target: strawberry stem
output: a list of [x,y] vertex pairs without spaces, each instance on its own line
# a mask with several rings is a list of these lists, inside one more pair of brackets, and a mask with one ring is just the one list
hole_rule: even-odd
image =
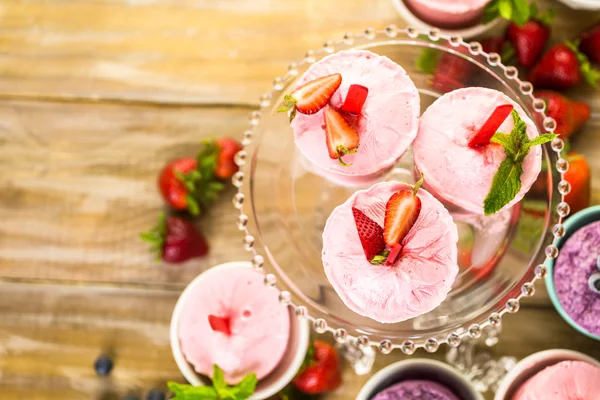
[[424,175],[425,174],[421,173],[421,177],[412,187],[413,196],[416,196],[418,191],[424,182]]

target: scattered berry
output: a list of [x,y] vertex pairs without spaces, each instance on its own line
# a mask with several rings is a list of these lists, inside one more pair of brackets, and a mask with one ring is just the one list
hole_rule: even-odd
[[469,147],[474,148],[490,144],[490,141],[501,125],[511,113],[514,107],[510,104],[502,105],[496,107],[484,123],[470,140],[469,143]]
[[293,380],[293,385],[299,390],[308,394],[318,394],[334,390],[340,386],[341,382],[341,373],[339,357],[335,349],[330,345],[320,340],[316,340],[309,350],[305,362],[305,366]]
[[208,245],[205,238],[198,230],[192,221],[179,217],[173,216],[166,218],[162,214],[156,227],[150,231],[141,234],[141,238],[151,244],[151,251],[159,255],[166,263],[181,263],[190,259],[198,257],[202,257],[208,253]]
[[375,222],[358,209],[353,207],[352,210],[359,237],[366,257],[370,262],[374,262],[374,258],[385,250],[385,243],[383,239],[383,229]]
[[324,76],[308,82],[294,90],[292,93],[286,95],[282,104],[277,112],[285,112],[292,110],[290,117],[290,121],[294,119],[297,111],[304,114],[314,114],[321,110],[329,101],[332,96],[339,87],[342,81],[342,76],[338,73]]
[[[434,75],[432,79],[432,86],[443,93],[446,93],[461,88],[465,87],[476,69],[476,67],[468,60],[460,56],[446,52],[444,52],[440,58],[437,64]],[[468,49],[461,47],[452,50],[468,55]]]
[[220,149],[217,164],[214,171],[216,177],[223,180],[231,178],[239,169],[238,165],[234,161],[234,155],[243,148],[241,144],[234,139],[227,137],[216,139],[216,143]]
[[571,184],[571,190],[565,197],[565,201],[570,205],[571,215],[590,206],[591,184],[591,178],[590,167],[583,155],[575,153],[568,153],[566,158],[569,163],[569,168],[565,174],[565,179]]
[[582,126],[589,120],[591,113],[590,106],[583,102],[573,101],[561,94],[550,90],[540,90],[535,93],[536,97],[543,99],[546,103],[546,114],[551,117],[556,121],[556,126],[555,133],[560,135],[563,139],[568,138],[581,129]]
[[105,355],[101,355],[95,360],[94,365],[95,372],[100,376],[105,376],[109,375],[112,370],[113,366],[113,361],[109,356]]
[[328,147],[329,154],[332,159],[338,159],[341,164],[345,166],[349,165],[344,162],[342,157],[346,155],[355,153],[359,145],[359,136],[355,129],[348,123],[340,113],[331,107],[326,107],[324,114],[327,147]]
[[354,84],[350,85],[349,89],[343,104],[340,111],[355,115],[360,115],[363,107],[368,95],[368,88],[361,85]]
[[146,399],[147,400],[165,400],[166,397],[165,396],[164,392],[158,389],[153,389],[147,394]]
[[579,37],[580,43],[579,47],[580,51],[588,57],[592,61],[596,63],[600,63],[600,23],[598,23],[586,31],[583,31]]
[[567,42],[563,44],[558,44],[550,48],[533,68],[530,73],[529,79],[533,85],[539,88],[545,88],[559,90],[567,89],[576,86],[583,78],[592,86],[597,86],[597,81],[600,77],[600,73],[592,68],[587,57],[578,51],[576,44]]
[[530,19],[525,24],[519,25],[513,22],[509,24],[506,34],[506,38],[511,42],[517,58],[518,64],[526,68],[531,68],[542,54],[551,32],[550,26],[554,17],[554,10],[548,10],[540,14],[535,3],[532,3]]
[[188,188],[186,188],[185,180],[193,177],[197,167],[197,162],[195,158],[181,158],[168,163],[161,172],[159,178],[159,189],[164,199],[171,208],[178,210],[195,209],[199,207],[194,197],[190,195]]
[[406,236],[417,220],[421,210],[421,199],[416,195],[423,181],[423,176],[412,189],[403,189],[393,194],[387,202],[386,207],[384,225],[384,240],[387,246],[391,249],[387,259],[388,265],[393,263],[401,250],[401,242]]

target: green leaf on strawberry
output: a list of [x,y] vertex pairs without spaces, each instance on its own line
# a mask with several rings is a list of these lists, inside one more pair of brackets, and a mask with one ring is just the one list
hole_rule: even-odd
[[422,50],[421,55],[417,58],[416,63],[417,68],[421,71],[427,74],[433,75],[435,73],[441,52],[432,48],[426,48]]
[[510,135],[498,132],[492,137],[491,142],[499,144],[503,146],[506,157],[499,167],[493,179],[491,189],[484,201],[484,211],[486,215],[494,214],[508,204],[514,199],[521,189],[521,182],[520,178],[523,172],[522,165],[531,148],[536,145],[540,145],[551,141],[559,135],[553,134],[542,134],[531,140],[529,138],[526,131],[527,126],[514,109],[511,114],[515,125]]
[[485,7],[482,22],[484,23],[488,23],[499,17],[515,22],[517,25],[522,26],[530,19],[530,12],[531,10],[527,0],[493,0]]
[[180,384],[173,382],[168,382],[168,386],[175,396],[172,400],[202,400],[206,399],[225,400],[243,400],[247,399],[254,393],[258,380],[254,373],[246,375],[236,386],[229,386],[225,381],[223,371],[217,365],[213,365],[213,373],[212,386],[193,386],[185,384]]
[[571,42],[572,41],[566,41],[565,44],[575,55],[579,63],[579,68],[581,73],[584,78],[592,87],[597,88],[599,84],[597,83],[600,78],[600,72],[592,66],[588,58],[584,54],[579,51],[579,40]]
[[140,238],[144,241],[150,244],[150,251],[155,254],[158,260],[161,259],[164,248],[164,242],[167,232],[166,217],[164,213],[160,213],[157,225],[149,231],[140,233]]

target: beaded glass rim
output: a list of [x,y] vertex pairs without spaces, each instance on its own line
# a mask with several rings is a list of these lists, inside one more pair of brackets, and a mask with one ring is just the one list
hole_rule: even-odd
[[[557,257],[559,253],[557,242],[566,233],[562,223],[564,219],[570,212],[570,207],[565,201],[565,195],[570,192],[571,186],[564,176],[569,166],[568,161],[560,156],[565,142],[560,138],[556,138],[549,144],[558,157],[555,167],[560,176],[558,187],[560,202],[556,205],[557,221],[552,230],[553,240],[545,249],[545,260],[534,268],[534,273],[530,280],[523,283],[520,292],[505,303],[502,309],[492,313],[481,323],[459,328],[441,339],[433,337],[413,340],[405,340],[401,343],[394,343],[388,339],[377,341],[371,340],[365,335],[352,336],[345,328],[334,329],[329,327],[325,319],[309,316],[306,306],[294,304],[290,291],[280,291],[279,296],[280,304],[294,306],[297,317],[309,319],[316,333],[330,332],[338,343],[344,343],[352,339],[360,347],[375,346],[384,355],[397,348],[407,355],[413,354],[417,348],[422,348],[431,353],[436,352],[442,343],[457,348],[464,337],[478,339],[482,334],[484,328],[500,328],[504,314],[518,312],[521,298],[533,296],[535,292],[534,283],[547,275],[546,261]],[[447,41],[451,47],[466,47],[471,55],[482,55],[491,67],[501,68],[508,82],[513,81],[520,94],[527,97],[532,103],[533,110],[543,116],[542,126],[547,133],[553,133],[556,127],[556,121],[545,114],[546,105],[544,101],[533,96],[533,84],[519,79],[516,67],[502,64],[500,55],[496,53],[486,53],[479,42],[466,42],[460,37],[443,34],[438,29],[422,30],[411,27],[401,29],[391,24],[381,31],[370,27],[360,34],[346,33],[342,40],[325,42],[322,48],[315,51],[309,50],[301,61],[290,64],[285,75],[274,79],[272,91],[260,96],[259,109],[249,115],[249,128],[243,132],[242,148],[235,156],[235,162],[241,168],[245,165],[248,157],[247,149],[252,144],[254,131],[260,123],[262,109],[270,108],[273,99],[285,88],[284,84],[298,75],[298,66],[316,63],[317,55],[334,53],[337,45],[354,46],[357,39],[368,43],[380,38],[393,39],[402,34],[413,40],[424,34],[431,42]],[[249,216],[243,212],[245,196],[243,192],[245,174],[241,169],[232,176],[232,183],[238,189],[233,198],[233,205],[240,213],[237,220],[237,226],[243,233],[243,246],[252,256],[252,264],[255,269],[265,274],[264,284],[276,288],[277,276],[264,272],[264,257],[255,249],[255,239],[248,229]]]

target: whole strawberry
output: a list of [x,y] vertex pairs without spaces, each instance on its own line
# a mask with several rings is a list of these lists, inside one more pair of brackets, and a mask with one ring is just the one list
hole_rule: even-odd
[[142,233],[140,237],[151,245],[150,250],[158,255],[164,261],[168,263],[181,263],[190,259],[195,258],[202,257],[208,253],[209,248],[206,240],[193,223],[189,220],[180,217],[172,216],[166,218],[163,213],[160,217],[157,226],[150,231]]
[[214,171],[215,176],[220,179],[223,180],[231,178],[239,169],[234,160],[234,155],[244,147],[236,140],[229,137],[224,137],[216,140],[216,143],[220,149],[217,162]]
[[550,90],[540,90],[535,92],[535,96],[544,100],[547,104],[546,113],[556,121],[556,126],[555,133],[560,135],[563,139],[569,137],[578,131],[590,119],[590,109],[589,105],[583,102],[573,101],[561,94]]
[[580,43],[579,47],[580,51],[588,57],[588,59],[596,63],[600,63],[600,23],[596,24],[587,30],[581,33],[579,37]]
[[519,25],[514,22],[510,23],[507,29],[506,36],[507,40],[512,44],[519,65],[528,68],[532,67],[542,54],[545,46],[550,36],[550,26],[554,17],[554,10],[548,10],[540,14],[534,2],[530,7],[530,18],[525,24]]
[[597,81],[600,77],[600,73],[592,68],[587,57],[578,51],[576,43],[567,42],[562,44],[558,44],[550,48],[533,68],[530,73],[529,79],[534,86],[538,88],[545,88],[559,90],[567,89],[576,86],[583,78],[591,85],[597,87]]
[[308,352],[304,367],[294,379],[292,384],[299,390],[308,394],[318,394],[334,390],[340,386],[341,382],[341,373],[339,357],[335,349],[330,345],[325,342],[319,340],[315,340],[313,345]]
[[566,158],[569,163],[569,168],[565,175],[565,179],[571,184],[571,190],[565,197],[565,201],[570,205],[571,215],[590,206],[591,184],[591,180],[590,167],[583,155],[576,153],[568,153]]

